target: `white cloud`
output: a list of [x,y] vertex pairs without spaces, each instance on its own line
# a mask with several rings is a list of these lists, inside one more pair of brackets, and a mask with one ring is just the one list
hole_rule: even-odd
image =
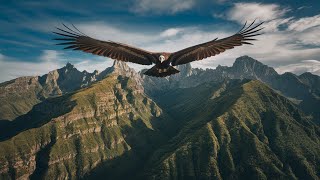
[[281,66],[274,69],[279,73],[282,74],[286,72],[291,72],[299,75],[305,72],[310,72],[317,75],[320,75],[320,61],[316,60],[304,60],[302,61],[298,63],[297,63]]
[[[74,64],[74,65],[79,71],[83,71],[85,70],[88,72],[92,72],[96,70],[97,70],[100,72],[113,65],[114,61],[115,60],[107,58],[101,57],[103,58],[97,58],[100,60],[85,59],[79,62]],[[129,67],[133,68],[137,71],[139,71],[143,69],[151,68],[154,65],[149,66],[141,65],[128,62],[126,62]]]
[[28,62],[20,61],[17,59],[0,54],[0,82],[6,81],[12,79],[23,76],[37,76],[45,74],[52,70],[60,68],[64,65],[62,61],[61,62],[62,57],[62,53],[52,50],[43,50],[42,54],[38,57],[39,61],[33,62]]
[[[66,56],[61,53],[54,53],[54,51],[48,50],[44,50],[43,54],[38,58],[41,61],[33,62],[27,62],[19,61],[13,58],[5,56],[0,53],[0,83],[6,81],[17,78],[23,76],[40,76],[46,74],[50,71],[61,68],[69,61],[80,71],[86,70],[88,72],[92,72],[97,69],[100,72],[104,70],[108,67],[112,66],[114,60],[104,57],[96,56],[92,55],[90,59],[79,57],[81,58],[71,58]],[[145,68],[149,68],[152,66],[147,66],[139,65],[131,63],[127,63],[130,67],[134,68],[138,71]],[[56,57],[56,59],[53,58]]]
[[292,18],[278,18],[280,19],[275,19],[270,21],[264,22],[263,27],[264,27],[263,31],[266,32],[276,32],[280,30],[278,29],[280,25],[283,25],[289,23]]
[[181,28],[170,28],[160,33],[160,36],[163,37],[168,37],[175,36],[179,33],[183,31],[183,29]]
[[160,39],[161,43],[154,43],[150,44],[147,48],[153,51],[160,52],[164,51],[167,52],[172,52],[180,50],[194,45],[212,40],[218,37],[221,38],[231,35],[231,33],[230,32],[218,31],[203,31],[202,29],[195,27],[183,27],[184,31],[181,31],[178,36],[171,37],[170,39],[164,38]]
[[61,67],[62,65],[59,64],[54,62],[27,62],[13,61],[9,61],[1,60],[0,63],[0,82],[6,81],[12,79],[23,76],[36,76],[48,73],[50,71]]
[[138,13],[142,13],[165,14],[172,14],[190,9],[192,8],[195,3],[195,1],[193,0],[156,0],[158,1],[150,0],[136,0],[134,5],[132,9],[132,11]]
[[302,18],[295,21],[291,21],[291,22],[288,27],[289,30],[300,31],[306,30],[306,29],[318,26],[320,29],[319,25],[320,27],[320,15],[316,15],[316,16]]
[[[220,55],[216,58],[218,62],[225,63],[227,59],[243,54],[249,55],[268,64],[287,63],[287,64],[296,62],[302,59],[319,59],[320,49],[319,47],[307,47],[304,45],[320,45],[319,32],[320,34],[318,23],[320,14],[312,17],[298,19],[294,19],[294,17],[284,17],[289,10],[289,9],[276,4],[246,3],[235,3],[233,7],[229,10],[224,18],[241,23],[247,20],[250,22],[255,19],[267,21],[263,25],[265,34],[257,38],[260,40],[254,43],[254,46],[250,47],[240,47]],[[288,25],[289,28],[285,28],[279,29],[279,25]]]
[[259,22],[264,21],[263,28],[264,26],[264,32],[274,32],[278,31],[278,28],[280,25],[287,24],[293,19],[292,17],[286,18],[284,17],[287,12],[290,11],[288,8],[285,8],[277,4],[273,4],[251,3],[235,3],[231,9],[224,15],[223,16],[219,15],[214,15],[214,17],[219,17],[225,18],[229,20],[235,21],[241,24],[242,24],[247,21],[249,23],[254,22],[252,21],[257,20]]
[[54,50],[43,50],[42,54],[40,58],[41,61],[47,61],[45,62],[55,61],[59,60],[61,55],[62,55],[62,53]]
[[288,25],[287,33],[292,34],[292,39],[301,44],[302,45],[312,45],[319,46],[320,44],[320,19],[320,15],[316,15],[314,16],[291,20],[287,23]]
[[[316,48],[304,49],[298,47],[300,43],[293,39],[294,34],[284,31],[278,31],[276,32],[270,32],[263,35],[257,37],[258,41],[254,41],[254,46],[244,45],[243,46],[234,48],[216,56],[208,58],[204,60],[200,61],[192,62],[192,67],[209,68],[213,68],[220,64],[221,65],[232,65],[235,59],[240,56],[247,55],[251,56],[267,64],[290,63],[296,62],[302,59],[310,59],[319,58],[320,48]],[[175,36],[169,39],[167,39],[162,43],[152,43],[147,47],[149,50],[160,51],[166,51],[170,52],[177,51],[181,49],[201,43],[209,41],[217,37],[220,39],[231,35],[237,31],[205,31],[200,28],[192,27],[183,27],[184,31],[180,31],[179,36]]]
[[300,6],[302,7],[298,7],[297,10],[302,10],[312,8],[312,6]]
[[[277,66],[277,64],[295,64],[303,59],[312,59],[319,60],[320,48],[316,47],[310,48],[302,45],[306,44],[313,45],[320,45],[319,32],[316,27],[312,27],[298,31],[288,29],[278,30],[278,26],[282,24],[293,24],[302,20],[300,19],[283,18],[281,14],[283,12],[279,6],[274,5],[271,7],[279,7],[274,10],[274,14],[278,14],[278,18],[267,22],[264,26],[269,28],[264,35],[257,37],[258,41],[253,42],[255,46],[250,46],[246,45],[229,50],[217,56],[208,58],[202,61],[192,62],[192,67],[209,68],[214,68],[218,65],[231,65],[237,57],[244,55],[249,55],[266,64]],[[174,52],[190,46],[209,41],[217,37],[220,39],[231,35],[237,31],[237,29],[233,30],[219,28],[219,31],[215,28],[203,29],[199,26],[195,27],[191,26],[174,27],[151,32],[121,29],[103,22],[83,22],[76,26],[87,35],[103,40],[110,40],[124,43],[142,48],[150,51],[159,52]],[[39,58],[40,63],[22,63],[15,61],[10,62],[7,57],[0,54],[0,69],[1,81],[26,75],[40,75],[46,73],[50,70],[61,67],[68,61],[74,64],[80,70],[86,70],[90,72],[96,69],[101,71],[112,65],[113,61],[107,58],[92,55],[79,52],[79,55],[84,55],[77,58],[74,57],[70,59],[69,51],[64,51],[44,50],[42,54]],[[150,67],[127,63],[132,67],[138,70]],[[258,4],[259,7],[266,7],[271,8],[262,4]],[[314,24],[313,21],[308,20],[309,24]],[[294,29],[301,29],[298,25]],[[26,66],[28,70],[24,70]]]
[[257,19],[261,21],[268,21],[280,18],[281,17],[287,12],[288,12],[288,9],[280,7],[279,5],[275,4],[271,4],[251,3],[235,3],[233,7],[228,11],[227,16],[228,19],[236,21],[240,23],[244,23],[245,21],[249,21],[249,22],[254,20]]
[[97,58],[88,59],[84,59],[74,64],[77,69],[81,71],[86,70],[88,72],[93,72],[94,70],[98,70],[100,72],[104,70],[108,67],[112,66],[114,60],[108,58],[102,57],[95,57]]
[[83,23],[75,25],[78,27],[79,31],[80,30],[91,37],[106,41],[110,40],[137,46],[144,45],[145,45],[153,41],[157,41],[158,35],[150,34],[143,32],[126,30],[118,28],[103,22],[86,22],[88,23]]
[[294,36],[297,41],[298,42],[305,45],[311,45],[320,46],[320,27],[314,27],[305,30],[301,32],[296,33],[295,36]]

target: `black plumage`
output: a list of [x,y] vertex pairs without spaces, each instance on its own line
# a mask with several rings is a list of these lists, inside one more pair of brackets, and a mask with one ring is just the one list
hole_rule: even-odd
[[239,32],[229,37],[221,39],[216,38],[216,39],[171,53],[165,52],[151,52],[125,44],[109,41],[103,41],[92,38],[84,34],[73,25],[73,30],[64,24],[63,25],[66,29],[57,28],[58,32],[53,32],[61,37],[53,39],[63,42],[56,44],[65,46],[65,49],[81,50],[81,51],[107,57],[118,60],[145,65],[155,64],[154,67],[145,72],[146,75],[160,77],[168,76],[180,72],[173,67],[179,65],[189,63],[193,61],[201,60],[209,57],[217,55],[229,49],[245,44],[252,45],[251,41],[256,41],[253,37],[263,34],[259,32],[264,28],[261,28],[262,22],[255,25],[255,20],[249,25],[245,24]]

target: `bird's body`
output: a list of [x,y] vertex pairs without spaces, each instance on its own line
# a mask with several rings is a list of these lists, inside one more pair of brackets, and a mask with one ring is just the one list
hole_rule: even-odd
[[145,72],[143,73],[146,75],[159,77],[163,77],[174,74],[179,73],[179,70],[176,69],[172,66],[170,61],[169,58],[172,53],[166,52],[161,52],[157,53],[152,53],[155,59],[158,59],[153,67],[149,69]]
[[244,25],[240,31],[234,35],[223,39],[216,39],[171,53],[169,52],[150,52],[124,44],[110,41],[103,41],[94,39],[82,33],[73,25],[74,29],[71,29],[63,24],[67,30],[56,28],[62,32],[54,32],[54,33],[64,37],[54,39],[57,40],[66,41],[57,45],[67,45],[66,49],[80,50],[85,52],[107,57],[118,60],[123,61],[131,62],[144,65],[150,65],[155,64],[152,68],[148,69],[144,74],[151,76],[162,77],[168,76],[180,72],[173,66],[189,63],[193,61],[201,60],[208,57],[217,55],[228,49],[232,49],[236,46],[240,46],[244,44],[252,44],[246,41],[257,40],[250,37],[261,35],[257,33],[263,28],[257,29],[263,23],[253,26],[254,22],[248,26]]

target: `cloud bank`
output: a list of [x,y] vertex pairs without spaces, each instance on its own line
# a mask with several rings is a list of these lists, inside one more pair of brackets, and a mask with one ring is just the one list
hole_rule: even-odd
[[316,60],[304,60],[298,63],[281,66],[280,66],[275,69],[278,73],[282,74],[286,72],[291,72],[295,74],[299,75],[305,72],[310,72],[312,73],[320,76],[320,61]]
[[289,11],[289,9],[283,8],[276,4],[271,4],[251,3],[235,3],[233,7],[227,12],[227,15],[228,19],[240,22],[240,23],[244,23],[246,21],[252,21],[256,19],[258,19],[261,21],[268,21],[276,19],[281,17],[285,15],[285,13]]
[[[172,52],[201,43],[209,41],[217,37],[221,39],[237,32],[241,27],[245,20],[252,21],[256,19],[265,21],[264,28],[265,34],[257,37],[258,41],[254,42],[254,46],[245,45],[225,52],[217,56],[208,58],[204,60],[191,63],[193,67],[205,68],[214,68],[219,65],[226,65],[230,66],[238,56],[248,55],[266,64],[276,68],[281,73],[287,71],[298,73],[305,71],[316,73],[319,70],[313,70],[319,65],[315,61],[320,60],[320,20],[320,14],[314,16],[298,18],[288,16],[289,8],[277,4],[249,3],[235,3],[223,15],[218,16],[228,23],[222,26],[211,24],[213,28],[209,28],[202,26],[191,25],[166,27],[167,28],[158,28],[152,31],[147,31],[140,29],[122,28],[119,26],[99,21],[88,21],[84,20],[75,24],[78,28],[86,34],[98,39],[105,40],[111,40],[139,47],[151,51],[163,51]],[[0,81],[8,80],[18,76],[31,75],[40,75],[56,68],[61,67],[68,61],[74,64],[80,70],[86,70],[90,72],[96,69],[101,71],[114,63],[111,59],[78,52],[75,57],[70,56],[71,51],[53,50],[47,49],[42,51],[36,62],[31,63],[21,62],[16,59],[0,54],[0,73],[1,77]],[[152,11],[163,14],[171,14],[186,11],[195,6],[195,1],[191,0],[184,1],[178,0],[170,1],[166,0],[162,1],[136,0],[134,5],[135,13],[149,13]],[[137,70],[147,67],[129,63],[129,65]],[[35,27],[42,26],[46,26],[54,23],[50,21],[40,25],[38,21]],[[303,63],[309,65],[302,68]],[[28,65],[28,70],[23,69]]]

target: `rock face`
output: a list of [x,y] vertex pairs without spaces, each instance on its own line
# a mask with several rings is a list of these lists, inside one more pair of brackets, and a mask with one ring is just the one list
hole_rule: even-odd
[[303,82],[305,84],[309,86],[314,92],[319,93],[320,89],[320,76],[314,75],[308,72],[307,72],[305,73],[304,73],[299,76],[299,80]]
[[[123,76],[119,71],[118,67],[114,66],[105,79],[98,82],[74,93],[70,93],[59,97],[47,99],[33,107],[31,111],[12,122],[0,136],[0,169],[1,179],[25,179],[29,178],[34,179],[72,179],[81,178],[99,165],[112,160],[123,155],[127,154],[136,158],[136,163],[139,163],[139,158],[143,159],[155,146],[159,146],[166,138],[157,132],[157,123],[163,119],[163,114],[161,109],[150,99],[144,95],[143,88],[139,82],[127,76]],[[166,117],[164,121],[168,121],[171,118]]]
[[32,107],[48,97],[52,97],[61,95],[66,93],[71,92],[85,86],[95,81],[95,73],[79,72],[74,66],[69,63],[65,67],[50,72],[42,76],[32,77],[23,77],[19,78],[6,82],[0,84],[0,97],[1,101],[7,103],[1,103],[0,108],[0,120],[13,120],[17,117],[30,111]]
[[278,74],[273,68],[269,67],[254,59],[250,57],[246,56],[242,56],[242,57],[237,58],[235,62],[231,68],[223,68],[222,66],[218,66],[216,70],[223,74],[228,74],[228,77],[235,79],[239,78],[240,79],[255,79],[260,80],[264,82],[269,82],[270,79],[278,75]]
[[[187,121],[177,136],[172,139],[170,143],[156,151],[146,167],[145,174],[149,179],[298,179],[318,179],[320,158],[312,155],[320,154],[320,129],[309,120],[287,99],[258,81],[231,81],[220,84],[216,87],[205,86],[198,86],[192,90],[181,90],[168,92],[165,96],[173,96],[176,100],[165,99],[160,96],[159,101],[163,100],[168,102],[158,102],[162,104],[173,103],[168,114],[173,116],[175,120]],[[195,106],[189,104],[198,98],[201,103],[195,102]],[[180,111],[186,113],[191,111],[194,113],[182,114],[176,114]],[[201,108],[196,106],[201,104]]]
[[39,81],[39,77],[23,77],[8,81],[0,84],[0,120],[12,120],[20,115],[24,114],[30,110],[37,103],[41,102],[39,95],[40,93],[41,95],[42,87]]
[[[167,78],[156,78],[142,75],[145,81],[144,86],[148,92],[155,91],[158,89],[153,90],[152,88],[155,88],[153,85],[154,84],[158,83],[156,88],[157,88],[160,89],[183,88],[194,87],[205,82],[210,82],[214,81],[216,82],[220,82],[226,79],[256,79],[266,83],[270,83],[275,77],[279,76],[277,72],[273,68],[269,67],[254,59],[247,56],[243,56],[238,58],[237,58],[232,67],[222,66],[219,65],[216,69],[205,69],[207,70],[199,69],[193,69],[190,64],[178,66],[178,68],[181,72],[175,76],[171,76]],[[148,86],[150,83],[153,86]]]
[[[140,78],[134,70],[130,68],[124,63],[122,63],[115,61],[114,65],[108,68],[101,72],[95,71],[93,73],[89,73],[85,71],[81,72],[76,69],[72,64],[68,63],[67,62],[66,66],[60,69],[54,70],[42,76],[30,77],[23,77],[8,81],[0,84],[0,101],[5,103],[0,103],[0,120],[13,120],[17,117],[26,113],[31,110],[32,107],[45,99],[52,97],[58,96],[86,87],[90,85],[94,82],[98,81],[102,79],[109,74],[113,72],[129,77],[133,77],[139,80]],[[139,83],[141,84],[141,79]]]
[[319,77],[308,73],[297,76],[290,73],[279,75],[271,68],[249,57],[241,57],[230,67],[218,67],[214,70],[192,69],[189,64],[178,67],[181,73],[167,78],[157,78],[147,77],[135,72],[124,63],[115,61],[114,65],[101,72],[79,72],[71,64],[40,77],[23,77],[0,84],[0,97],[2,101],[0,108],[1,117],[12,121],[0,121],[0,179],[241,179],[319,179],[320,149],[320,130],[311,117],[304,114],[301,109],[308,113],[303,107],[309,107],[309,114],[315,115],[319,94]]
[[303,74],[299,76],[291,73],[287,73],[280,75],[272,68],[248,56],[243,56],[236,59],[232,67],[223,66],[219,66],[215,69],[209,69],[205,70],[199,69],[192,69],[190,64],[184,65],[179,67],[181,72],[189,72],[187,73],[183,73],[167,78],[155,78],[142,75],[144,82],[145,91],[152,97],[156,96],[171,89],[194,87],[206,82],[220,82],[229,79],[249,79],[260,80],[287,97],[295,103],[306,113],[314,117],[315,123],[320,123],[320,110],[315,107],[320,107],[320,90],[319,76],[308,73]]

